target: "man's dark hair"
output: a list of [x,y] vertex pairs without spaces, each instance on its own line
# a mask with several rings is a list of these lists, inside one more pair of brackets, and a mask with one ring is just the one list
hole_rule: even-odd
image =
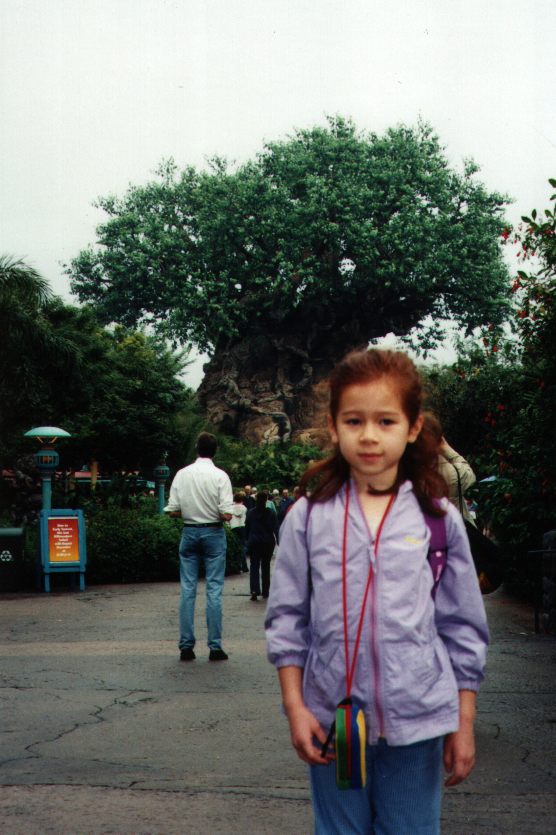
[[218,445],[216,437],[208,432],[203,432],[198,436],[197,443],[197,451],[199,456],[212,459],[216,453]]

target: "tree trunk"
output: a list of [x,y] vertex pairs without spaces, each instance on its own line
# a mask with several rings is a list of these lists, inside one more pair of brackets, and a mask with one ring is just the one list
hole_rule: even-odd
[[204,367],[205,376],[197,394],[212,424],[220,431],[256,444],[280,441],[309,442],[322,447],[329,441],[326,426],[328,394],[325,378],[337,358],[329,355],[310,356],[304,339],[290,335],[281,339],[262,336],[250,336],[219,349]]

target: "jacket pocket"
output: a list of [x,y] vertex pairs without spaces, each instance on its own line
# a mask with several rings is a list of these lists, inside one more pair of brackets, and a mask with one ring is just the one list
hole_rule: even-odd
[[439,710],[450,708],[454,695],[457,701],[457,692],[451,667],[447,670],[443,658],[434,643],[426,646],[404,645],[391,647],[387,664],[387,677],[388,681],[387,702],[388,711],[393,718],[413,719],[426,716]]
[[321,708],[328,711],[336,709],[337,704],[346,696],[345,664],[343,643],[335,641],[330,644],[313,646],[309,653],[304,673],[304,701],[311,711]]

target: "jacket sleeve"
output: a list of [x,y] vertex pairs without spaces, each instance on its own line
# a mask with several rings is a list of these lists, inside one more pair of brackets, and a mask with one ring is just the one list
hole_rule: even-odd
[[304,668],[308,652],[310,637],[310,581],[306,531],[308,504],[307,499],[299,499],[284,521],[280,531],[280,542],[271,584],[265,623],[268,660],[278,668],[285,666],[295,666]]
[[445,519],[448,547],[447,562],[437,590],[435,602],[437,630],[447,650],[459,689],[477,691],[483,679],[489,636],[485,610],[463,520],[460,514],[452,505],[448,505]]
[[220,514],[231,514],[233,507],[233,494],[231,482],[228,476],[223,471],[219,486],[219,494],[218,509]]
[[251,521],[251,517],[252,511],[251,509],[247,511],[245,521],[245,529],[246,539],[248,539],[250,533]]
[[273,514],[272,527],[273,532],[276,543],[279,543],[279,532],[280,526],[278,518],[278,517],[277,513]]
[[166,506],[165,510],[172,512],[181,511],[181,507],[178,490],[177,483],[177,473],[173,480],[170,488],[168,504]]
[[472,468],[465,458],[446,443],[442,451],[441,456],[448,465],[443,472],[445,479],[448,474],[448,482],[453,481],[453,489],[457,497],[458,485],[456,469],[460,479],[463,496],[467,490],[475,483],[476,477]]

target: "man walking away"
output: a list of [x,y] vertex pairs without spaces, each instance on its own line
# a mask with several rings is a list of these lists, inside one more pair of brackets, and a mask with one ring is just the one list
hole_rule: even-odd
[[184,525],[179,548],[181,593],[179,614],[180,628],[179,648],[181,661],[191,661],[195,659],[194,613],[200,560],[204,562],[206,577],[206,614],[208,634],[209,661],[227,660],[228,655],[222,648],[222,595],[225,573],[226,551],[226,537],[222,522],[231,520],[233,499],[231,482],[227,474],[213,464],[213,459],[217,449],[217,441],[214,435],[204,432],[197,438],[197,449],[198,457],[195,462],[178,471],[171,485],[169,501],[166,509],[172,516],[184,518]]

